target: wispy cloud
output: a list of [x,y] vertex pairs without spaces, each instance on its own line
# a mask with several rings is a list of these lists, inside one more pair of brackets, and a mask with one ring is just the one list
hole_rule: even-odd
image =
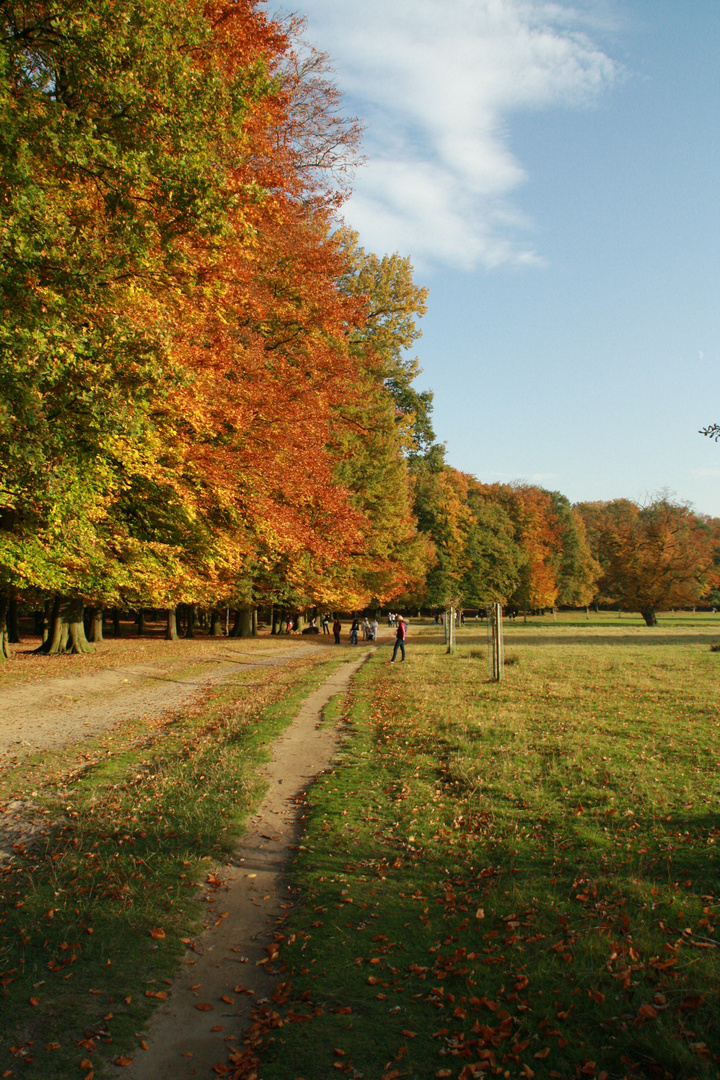
[[367,165],[359,171],[346,216],[370,247],[380,252],[397,249],[421,261],[464,267],[541,261],[527,238],[530,225],[513,205],[512,196],[527,176],[510,148],[506,122],[514,111],[583,104],[595,98],[617,75],[617,66],[592,39],[598,28],[586,7],[535,0],[305,0],[301,6],[308,16],[308,38],[330,54],[351,107],[365,119]]

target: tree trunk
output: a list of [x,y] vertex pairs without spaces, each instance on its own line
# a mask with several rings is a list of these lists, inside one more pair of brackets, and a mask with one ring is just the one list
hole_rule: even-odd
[[113,634],[116,638],[120,636],[120,613],[119,609],[115,608],[112,611]]
[[143,609],[140,609],[137,614],[136,622],[137,624],[137,632],[138,636],[143,636],[145,628],[145,614]]
[[177,627],[177,615],[176,608],[172,607],[167,609],[167,625],[165,637],[165,640],[172,641],[177,641],[179,638]]
[[277,635],[277,625],[275,609],[274,605],[271,605],[270,608],[269,620],[271,631],[271,635]]
[[257,608],[252,608],[252,636],[256,637],[258,633],[258,613]]
[[90,608],[87,613],[88,617],[89,634],[87,629],[86,634],[89,641],[95,643],[99,643],[103,641],[103,608]]
[[223,612],[219,609],[214,609],[211,614],[211,621],[209,633],[210,636],[223,636]]
[[0,663],[10,658],[10,653],[7,628],[7,619],[9,604],[9,598],[5,595],[0,595]]
[[17,599],[13,597],[9,601],[7,613],[7,628],[8,640],[10,644],[19,644],[21,640],[19,627],[18,604]]
[[79,654],[93,652],[93,648],[88,642],[85,634],[83,616],[83,606],[80,600],[67,600],[57,597],[53,605],[50,628],[47,639],[38,651],[49,655],[62,654]]
[[645,607],[641,609],[641,614],[645,622],[648,627],[656,627],[658,624],[655,611],[652,607]]
[[237,610],[233,632],[233,637],[248,637],[252,636],[253,626],[252,613],[252,609],[244,609],[242,608]]
[[186,639],[194,639],[195,613],[195,605],[193,604],[186,605],[187,619],[185,633],[184,635]]
[[41,641],[43,644],[48,640],[50,633],[52,619],[53,605],[53,601],[49,599],[45,601],[42,619],[42,624]]
[[301,633],[304,628],[306,620],[304,612],[299,612],[294,621],[294,629]]

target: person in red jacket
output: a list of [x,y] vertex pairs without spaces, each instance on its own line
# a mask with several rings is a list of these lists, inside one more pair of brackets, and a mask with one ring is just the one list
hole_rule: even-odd
[[342,628],[342,624],[338,618],[336,618],[333,624],[333,629],[335,644],[340,644],[340,636]]
[[402,616],[397,616],[397,627],[395,644],[391,661],[391,663],[395,662],[396,656],[399,648],[402,654],[402,662],[405,662],[405,648],[406,626],[405,622]]

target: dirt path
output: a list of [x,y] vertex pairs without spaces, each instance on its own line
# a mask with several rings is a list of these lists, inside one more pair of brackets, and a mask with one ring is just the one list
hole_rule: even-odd
[[206,902],[207,930],[186,954],[184,969],[169,992],[169,997],[154,1014],[146,1037],[147,1051],[138,1050],[131,1066],[114,1070],[126,1080],[215,1080],[214,1066],[224,1066],[231,1048],[241,1049],[241,1033],[255,1002],[269,996],[278,985],[278,975],[268,957],[267,947],[273,940],[272,931],[284,908],[291,906],[292,896],[284,876],[292,845],[297,843],[301,828],[300,797],[313,779],[329,767],[337,745],[337,729],[320,723],[323,708],[332,698],[348,688],[352,675],[361,667],[371,650],[363,649],[325,681],[321,687],[306,699],[290,728],[274,744],[272,762],[267,766],[268,793],[236,852],[232,864],[208,877],[203,898]]
[[286,648],[269,648],[264,652],[243,648],[242,642],[225,642],[215,649],[190,657],[170,658],[164,661],[108,667],[88,674],[48,679],[5,689],[0,697],[0,768],[14,764],[31,753],[71,744],[103,732],[121,722],[149,715],[158,718],[188,704],[208,689],[221,683],[239,671],[288,663],[316,651],[317,646],[298,642]]

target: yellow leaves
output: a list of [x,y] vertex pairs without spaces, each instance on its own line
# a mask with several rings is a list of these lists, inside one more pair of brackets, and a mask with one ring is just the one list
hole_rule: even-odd
[[161,928],[155,928],[150,930],[150,936],[155,939],[160,940],[165,939],[165,931]]
[[163,991],[145,990],[145,997],[158,999],[161,1000],[165,1000],[167,997],[167,992]]
[[118,1058],[114,1062],[116,1066],[124,1067],[128,1067],[133,1064],[134,1060],[133,1058],[123,1054]]

